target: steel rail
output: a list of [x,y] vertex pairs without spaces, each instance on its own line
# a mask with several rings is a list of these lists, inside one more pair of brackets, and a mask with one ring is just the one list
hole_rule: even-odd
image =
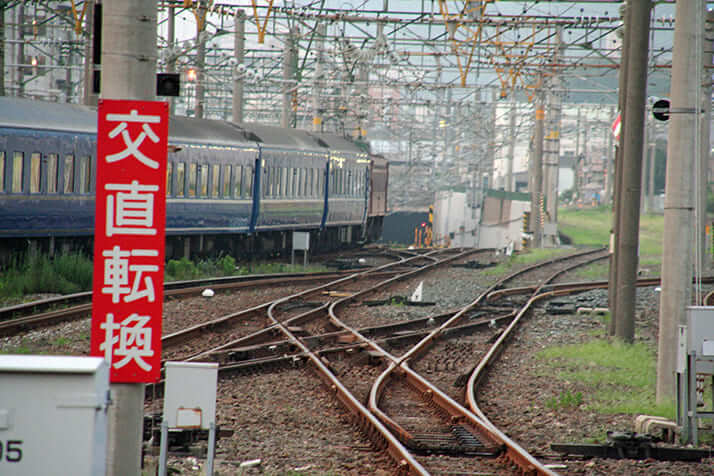
[[[408,360],[426,349],[437,337],[445,332],[447,328],[455,323],[469,311],[483,301],[489,292],[520,275],[544,265],[566,260],[579,256],[602,252],[600,250],[589,251],[552,259],[544,263],[537,263],[508,275],[479,296],[475,301],[460,310],[450,319],[445,322],[396,361],[391,359],[388,353],[382,350],[383,355],[391,360],[389,367],[380,375],[370,391],[369,408],[391,427],[398,426],[395,422],[379,409],[379,402],[387,377],[398,368],[405,373],[408,383],[426,395],[430,400],[457,421],[467,422],[485,439],[505,446],[507,457],[522,469],[527,474],[535,473],[550,476],[555,474],[544,466],[504,434],[492,425],[488,424],[472,412],[455,401],[417,373],[408,366]],[[399,427],[398,434],[409,433]],[[373,348],[380,351],[378,347]]]
[[[335,393],[337,397],[353,415],[361,429],[367,433],[372,439],[379,438],[386,447],[389,454],[397,464],[399,472],[425,476],[429,474],[425,469],[390,431],[345,387],[316,353],[311,350],[281,322],[273,316],[273,312],[278,305],[302,294],[298,294],[277,300],[268,307],[268,317],[273,323],[286,337],[291,343],[300,348],[317,370],[320,377]],[[424,256],[418,255],[404,261],[416,260]],[[409,276],[421,270],[415,270],[404,274]],[[372,290],[386,283],[384,282],[368,289]],[[368,291],[361,291],[352,295],[362,294]],[[386,281],[390,283],[398,278],[393,278]],[[431,264],[424,268],[429,268],[435,265]]]
[[[565,292],[564,288],[559,291],[549,291],[545,293],[537,294],[545,284],[537,286],[532,296],[528,301],[518,312],[516,316],[500,335],[485,355],[479,362],[469,377],[466,389],[466,402],[469,409],[488,425],[496,431],[500,432],[497,428],[486,416],[479,407],[476,400],[475,392],[480,380],[485,374],[485,370],[494,362],[496,358],[504,349],[504,342],[510,337],[511,333],[520,323],[521,319],[526,313],[534,302],[549,296],[559,295]],[[604,259],[606,256],[592,258],[587,262],[577,264],[555,273],[548,278],[545,283],[550,282],[558,276],[570,270],[600,259]],[[518,451],[514,451],[513,456],[517,458],[523,455]],[[583,287],[576,287],[576,291],[581,291]],[[520,447],[514,442],[514,450]]]
[[[300,348],[314,365],[318,371],[318,375],[335,391],[338,398],[355,417],[361,428],[371,437],[381,439],[387,446],[388,452],[397,463],[401,472],[418,475],[429,475],[426,470],[402,444],[386,426],[360,402],[354,396],[335,376],[316,353],[311,350],[285,326],[273,316],[273,310],[280,304],[293,297],[286,297],[274,302],[268,309],[268,316],[292,344]],[[386,285],[432,268],[437,265],[457,259],[462,256],[476,252],[472,250],[467,252],[461,252],[456,255],[389,279],[367,289],[354,293],[350,296],[337,300],[330,305],[330,320],[337,319],[332,311],[337,303],[347,301],[368,293]],[[354,329],[344,326],[347,330],[360,339],[372,345],[377,345],[372,341],[365,338]],[[404,261],[415,260],[438,252],[432,251],[424,255],[419,255]]]

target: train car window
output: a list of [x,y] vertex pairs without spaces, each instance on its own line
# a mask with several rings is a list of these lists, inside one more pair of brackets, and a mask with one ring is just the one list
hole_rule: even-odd
[[219,183],[220,165],[218,164],[213,164],[211,167],[211,190],[210,197],[217,197],[219,193],[219,189],[220,181]]
[[222,191],[222,195],[225,199],[230,197],[230,182],[232,174],[233,166],[231,165],[224,165],[223,168],[222,184],[223,182]]
[[280,169],[277,167],[273,167],[271,176],[272,178],[271,183],[272,181],[273,186],[271,194],[272,196],[276,196],[279,192],[280,176]]
[[251,197],[253,193],[253,166],[246,166],[243,170],[243,179],[242,190],[243,196],[247,197]]
[[23,172],[24,156],[22,152],[14,152],[13,162],[12,179],[11,188],[11,192],[15,193],[19,193],[23,191]]
[[30,193],[40,193],[41,173],[41,153],[32,153],[30,161]]
[[167,161],[166,174],[166,196],[168,197],[172,195],[172,189],[173,167],[173,163],[169,161],[168,163]]
[[271,186],[270,181],[271,172],[272,168],[270,167],[265,167],[263,170],[263,178],[260,192],[263,197],[266,197],[271,192],[270,187]]
[[291,168],[291,172],[290,174],[292,178],[291,191],[291,196],[294,197],[298,196],[298,188],[299,184],[298,177],[298,169],[296,168]]
[[4,151],[0,151],[0,192],[4,192],[5,190],[5,153]]
[[234,197],[238,198],[242,197],[243,192],[241,191],[241,187],[243,180],[244,166],[236,166],[234,172]]
[[67,155],[64,160],[63,175],[63,193],[73,193],[74,189],[74,155]]
[[57,193],[58,189],[58,154],[50,154],[46,157],[47,171],[47,193]]
[[185,163],[176,163],[176,188],[175,195],[178,197],[183,197],[185,194]]
[[297,177],[298,187],[297,194],[300,198],[305,196],[305,169],[303,168],[298,168],[297,171]]
[[279,195],[284,197],[288,196],[290,188],[291,180],[292,178],[290,172],[290,168],[281,167],[281,172],[280,191]]
[[200,166],[200,197],[206,197],[208,193],[208,177],[209,167],[206,163]]
[[78,193],[89,193],[90,189],[91,169],[90,157],[86,156],[79,158],[79,168],[78,173],[79,182]]
[[195,197],[197,192],[197,177],[198,173],[197,164],[191,163],[189,166],[188,176],[189,182],[189,186],[188,197]]

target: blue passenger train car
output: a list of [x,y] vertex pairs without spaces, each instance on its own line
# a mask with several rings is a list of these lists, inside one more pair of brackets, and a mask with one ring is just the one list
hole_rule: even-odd
[[[378,238],[386,208],[387,169],[385,160],[373,157],[352,142],[337,136],[260,125],[174,116],[170,118],[167,172],[167,257],[224,251],[237,254],[289,250],[292,230],[310,231],[313,244],[324,247]],[[43,102],[0,96],[0,252],[6,256],[27,243],[47,249],[89,246],[94,230],[94,195],[96,164],[96,110],[85,106]]]

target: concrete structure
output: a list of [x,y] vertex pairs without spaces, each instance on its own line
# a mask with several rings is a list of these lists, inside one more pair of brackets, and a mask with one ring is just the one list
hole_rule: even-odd
[[532,210],[528,194],[522,193],[510,193],[488,190],[484,199],[480,216],[478,232],[478,240],[477,247],[482,248],[504,248],[512,244],[515,250],[520,250],[522,246],[522,221],[524,212]]

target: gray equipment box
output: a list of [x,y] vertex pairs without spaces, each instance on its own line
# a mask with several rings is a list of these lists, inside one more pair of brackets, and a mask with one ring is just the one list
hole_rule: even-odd
[[109,402],[109,367],[103,359],[95,357],[0,355],[0,474],[4,476],[51,475],[64,476],[68,475],[85,476],[106,474],[107,428],[107,409]]

